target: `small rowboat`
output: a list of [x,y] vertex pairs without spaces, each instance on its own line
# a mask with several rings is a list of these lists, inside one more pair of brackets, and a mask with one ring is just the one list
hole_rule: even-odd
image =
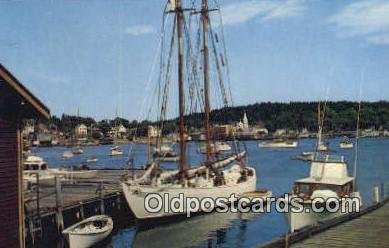
[[109,236],[113,229],[113,222],[111,217],[104,215],[97,215],[86,219],[71,226],[61,232],[66,238],[69,244],[69,248],[83,248],[90,247],[105,239],[108,235]]

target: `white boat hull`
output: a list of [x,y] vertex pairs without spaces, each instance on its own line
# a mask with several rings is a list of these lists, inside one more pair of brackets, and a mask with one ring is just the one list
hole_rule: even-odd
[[[39,179],[39,185],[42,186],[54,186],[55,184],[55,176],[41,176]],[[37,178],[35,176],[31,176],[25,175],[24,178],[24,182],[28,183],[26,184],[37,184]]]
[[[342,207],[340,207],[339,211],[335,212],[332,212],[324,211],[321,213],[315,213],[312,209],[311,205],[310,204],[306,204],[303,211],[298,213],[290,210],[288,212],[286,215],[288,222],[290,230],[290,232],[294,232],[305,227],[314,225],[322,221],[328,220],[346,214],[352,213],[352,211],[346,212],[341,212]],[[359,197],[361,203],[361,200],[358,192],[355,192],[356,197]],[[339,204],[345,207],[344,202]]]
[[323,144],[319,144],[317,148],[318,152],[319,151],[325,152],[328,151],[328,147],[327,146]]
[[179,157],[177,156],[175,157],[159,157],[155,159],[155,160],[163,162],[175,162],[179,161]]
[[79,234],[69,234],[67,238],[69,245],[70,248],[83,248],[90,247],[100,242],[110,235],[110,231],[108,232],[109,231],[99,234],[77,235]]
[[268,142],[259,144],[260,147],[265,148],[296,148],[298,146],[298,142],[296,141],[292,141],[294,142]]
[[[168,194],[169,198],[179,197],[180,193],[184,195],[184,201],[190,197],[195,197],[201,201],[203,198],[211,198],[214,200],[219,197],[229,198],[233,193],[237,198],[244,193],[256,190],[256,178],[255,169],[250,168],[254,172],[253,176],[248,177],[247,181],[239,183],[232,181],[228,182],[226,178],[226,184],[221,186],[211,186],[191,188],[192,187],[182,187],[178,185],[166,186],[135,186],[137,185],[132,186],[125,183],[122,183],[123,192],[130,208],[136,217],[136,218],[145,220],[147,219],[167,217],[170,216],[187,214],[190,211],[186,209],[179,213],[174,212],[170,210],[166,212],[163,211],[165,207],[164,203],[161,211],[154,213],[146,212],[145,205],[145,198],[147,194],[154,193],[160,195],[164,200],[164,194]],[[229,173],[234,173],[232,169],[223,171],[228,178]],[[232,180],[238,179],[237,177]]]
[[65,236],[68,242],[70,248],[85,248],[90,247],[100,242],[110,235],[113,229],[113,224],[112,219],[106,216],[103,217],[109,218],[108,222],[109,224],[102,229],[97,232],[78,232],[77,230],[78,226],[84,222],[86,222],[93,219],[99,218],[102,216],[94,216],[72,226],[64,230],[63,233]]
[[[314,213],[310,207],[309,207],[305,207],[303,212],[299,213],[291,212],[291,211],[286,214],[289,226],[290,232],[294,232],[305,227],[314,225],[321,221],[329,219],[340,216],[342,214],[339,210],[339,212],[332,213],[328,212],[318,213]],[[305,211],[308,208],[309,208],[309,213]]]
[[123,155],[123,152],[121,151],[111,151],[110,156],[116,156]]
[[345,149],[352,149],[353,148],[353,144],[351,143],[352,144],[344,143],[340,143],[340,148]]
[[231,146],[229,144],[225,143],[216,143],[216,149],[219,151],[231,151]]
[[52,171],[51,173],[58,176],[62,176],[66,178],[71,178],[86,179],[93,178],[97,176],[98,172],[97,170],[86,170],[80,171],[62,170],[57,170],[51,169]]

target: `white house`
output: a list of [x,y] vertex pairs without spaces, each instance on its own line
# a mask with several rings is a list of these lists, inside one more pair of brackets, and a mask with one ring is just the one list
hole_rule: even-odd
[[148,136],[151,137],[157,137],[161,135],[161,130],[159,130],[159,129],[152,126],[148,126]]
[[76,126],[75,129],[75,133],[77,137],[86,137],[88,132],[87,130],[87,126],[83,124],[80,124]]
[[113,138],[121,138],[125,137],[127,133],[127,129],[121,124],[118,126],[114,127],[113,126],[109,132],[109,136]]

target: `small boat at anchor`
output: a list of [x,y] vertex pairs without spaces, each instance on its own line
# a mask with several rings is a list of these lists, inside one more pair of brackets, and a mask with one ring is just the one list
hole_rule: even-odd
[[179,156],[174,152],[172,151],[168,151],[166,152],[156,152],[153,154],[153,158],[158,161],[165,162],[177,162],[179,160]]
[[67,159],[72,158],[74,155],[72,151],[65,151],[64,153],[63,151],[62,158]]
[[118,156],[123,155],[123,152],[119,146],[113,146],[115,147],[111,147],[110,152],[110,156]]
[[315,152],[302,152],[301,154],[295,157],[295,159],[296,159],[304,161],[313,161],[315,156]]
[[259,144],[258,146],[262,148],[295,148],[298,146],[298,142],[293,140],[274,140],[272,141],[264,142]]
[[72,149],[72,153],[77,155],[82,154],[83,154],[84,151],[83,150],[81,147],[82,146],[77,146]]
[[[218,154],[222,152],[226,152],[231,151],[231,146],[226,142],[216,142],[210,144],[211,153],[214,154]],[[198,149],[199,154],[200,153],[205,154],[207,153],[206,144],[202,144]]]
[[90,157],[85,161],[88,163],[95,163],[99,160],[98,159],[96,156],[92,156]]
[[343,149],[352,149],[353,147],[353,143],[352,141],[348,139],[346,139],[342,140],[339,144],[339,147]]
[[56,169],[51,169],[52,174],[57,176],[61,176],[67,179],[88,179],[93,178],[97,176],[98,172],[97,170],[92,170],[85,164],[81,164],[77,166],[72,166]]
[[70,248],[81,248],[90,247],[100,242],[110,235],[113,229],[113,222],[111,217],[104,215],[97,215],[86,219],[71,226],[62,231],[62,233],[66,238],[68,242]]

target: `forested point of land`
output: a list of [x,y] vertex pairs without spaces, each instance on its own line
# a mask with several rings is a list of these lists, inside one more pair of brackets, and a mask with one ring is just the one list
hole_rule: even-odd
[[[244,106],[228,107],[211,111],[211,124],[235,124],[243,118],[244,111],[246,113],[250,124],[267,128],[271,132],[278,129],[301,130],[305,128],[311,131],[317,130],[317,110],[318,102],[294,102],[286,103],[264,102]],[[156,121],[150,121],[146,120],[139,122],[135,120],[130,121],[123,118],[116,118],[112,120],[103,120],[97,121],[89,117],[81,117],[63,114],[60,118],[53,116],[46,124],[55,126],[63,132],[68,133],[73,131],[76,125],[83,123],[89,127],[92,126],[99,129],[104,133],[108,132],[111,128],[121,124],[127,128],[139,128],[140,134],[145,131],[148,125],[156,125]],[[344,101],[332,101],[325,104],[321,103],[322,107],[325,105],[325,112],[324,129],[328,131],[351,131],[356,129],[356,121],[358,109],[358,102]],[[360,127],[363,129],[371,128],[380,129],[389,129],[389,101],[380,101],[376,102],[361,102]],[[194,113],[185,117],[186,126],[190,128],[202,128],[203,113]],[[177,119],[166,120],[164,126],[164,133],[176,131]]]

